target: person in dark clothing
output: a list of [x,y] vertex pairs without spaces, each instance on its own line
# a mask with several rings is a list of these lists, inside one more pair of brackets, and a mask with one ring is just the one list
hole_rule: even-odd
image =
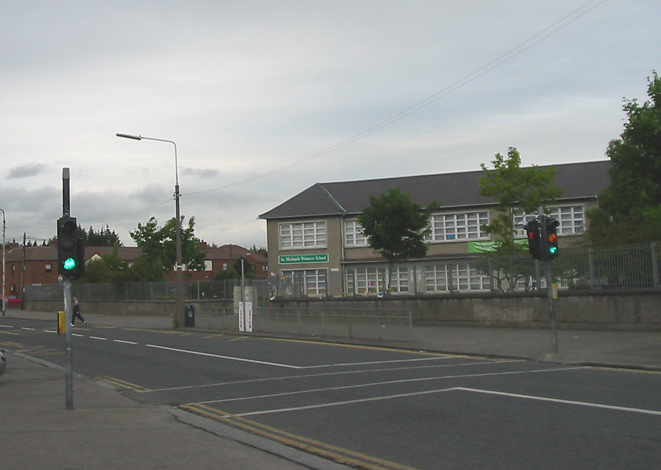
[[76,318],[80,319],[80,322],[81,320],[85,326],[87,323],[83,316],[81,315],[80,310],[80,306],[77,297],[73,297],[73,310],[71,322],[71,325],[74,326]]

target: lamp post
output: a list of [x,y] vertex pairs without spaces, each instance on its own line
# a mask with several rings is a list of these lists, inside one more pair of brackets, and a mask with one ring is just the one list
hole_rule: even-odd
[[6,257],[6,244],[5,240],[6,222],[5,213],[4,209],[1,209],[3,218],[2,223],[2,315],[5,316],[6,312],[6,305],[7,305],[5,289],[6,281],[5,283],[6,275],[5,263]]
[[178,175],[177,147],[175,142],[171,140],[147,137],[139,135],[133,135],[117,133],[116,137],[138,140],[148,140],[171,143],[174,147],[175,167],[175,208],[176,264],[176,310],[174,320],[174,328],[184,327],[184,298],[182,272],[182,253],[181,230],[180,205],[180,197]]

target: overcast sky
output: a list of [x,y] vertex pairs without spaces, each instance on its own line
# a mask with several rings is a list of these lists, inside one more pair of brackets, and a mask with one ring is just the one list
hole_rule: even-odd
[[609,141],[620,136],[624,124],[623,97],[646,100],[647,79],[661,63],[661,3],[657,0],[463,0],[347,0],[29,1],[2,0],[0,23],[0,207],[6,211],[6,240],[40,240],[55,237],[57,218],[62,215],[62,168],[71,168],[71,213],[84,228],[116,230],[125,246],[136,246],[128,233],[154,215],[160,226],[174,215],[175,147],[166,142],[117,139],[116,132],[176,141],[182,215],[196,217],[196,235],[209,243],[266,246],[265,222],[257,217],[315,183],[476,170],[512,146],[519,148],[524,166],[602,160]]

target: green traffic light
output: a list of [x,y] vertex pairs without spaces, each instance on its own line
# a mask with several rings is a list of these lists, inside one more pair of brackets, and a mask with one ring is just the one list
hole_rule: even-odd
[[557,247],[553,246],[551,247],[549,247],[549,253],[552,254],[553,254],[557,253],[558,249]]
[[65,259],[63,263],[63,268],[68,271],[69,271],[73,270],[76,266],[76,262],[75,258],[70,257],[66,259]]

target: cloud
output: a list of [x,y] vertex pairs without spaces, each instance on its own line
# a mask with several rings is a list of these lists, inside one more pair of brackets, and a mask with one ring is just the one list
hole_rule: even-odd
[[181,174],[185,176],[191,176],[196,178],[205,179],[209,179],[217,177],[220,172],[216,169],[212,169],[206,168],[208,169],[195,168],[185,167],[181,169]]
[[47,170],[48,166],[45,164],[37,163],[33,163],[15,167],[10,169],[7,178],[12,179],[25,178],[38,175],[43,173]]
[[[502,65],[458,87],[451,86],[577,9],[575,1],[535,2],[519,0],[453,2],[433,0],[410,2],[387,0],[308,2],[298,0],[221,2],[215,0],[95,2],[72,0],[62,3],[13,2],[0,18],[1,142],[4,172],[0,175],[0,204],[8,213],[8,236],[54,236],[56,219],[61,213],[61,167],[71,168],[71,208],[83,226],[115,230],[126,245],[131,243],[128,232],[154,215],[162,223],[173,216],[174,156],[171,143],[117,139],[118,132],[177,141],[182,214],[196,217],[196,234],[210,243],[266,244],[265,224],[256,217],[315,183],[417,174],[475,170],[512,145],[520,149],[524,165],[602,159],[609,140],[620,135],[622,123],[621,97],[645,99],[646,79],[660,60],[657,49],[640,45],[661,42],[659,0],[593,1],[595,8]],[[445,89],[435,101],[373,132],[365,132]]]

